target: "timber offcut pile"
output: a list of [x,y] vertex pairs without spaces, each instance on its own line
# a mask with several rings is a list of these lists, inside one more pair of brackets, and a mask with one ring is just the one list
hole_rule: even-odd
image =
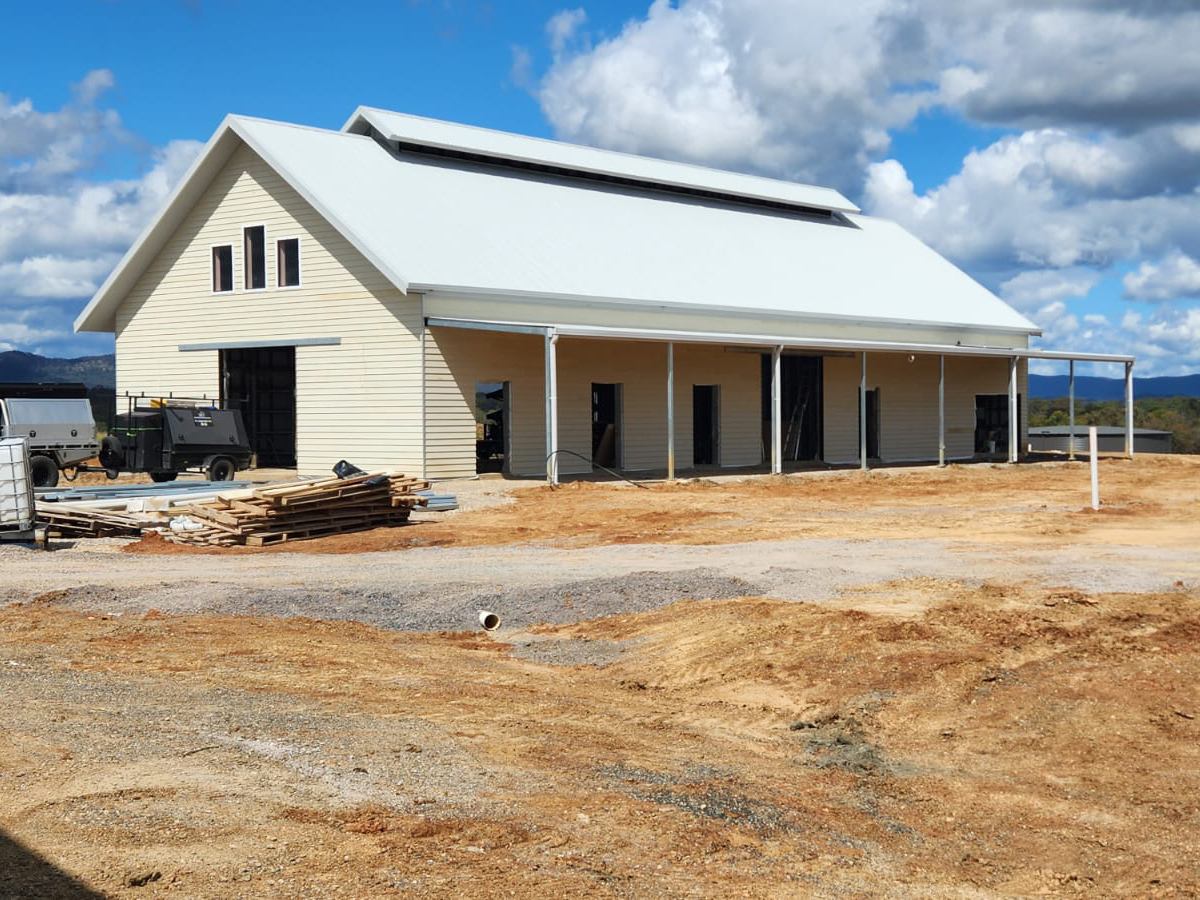
[[351,477],[292,482],[223,493],[213,498],[178,509],[183,518],[174,520],[163,537],[177,543],[223,546],[239,545],[259,546],[406,523],[413,508],[427,504],[427,498],[416,492],[429,490],[429,483],[397,473],[367,473]]
[[36,520],[45,526],[49,537],[73,538],[137,536],[146,528],[146,521],[144,516],[116,510],[100,509],[64,503],[50,503],[39,501],[36,506]]

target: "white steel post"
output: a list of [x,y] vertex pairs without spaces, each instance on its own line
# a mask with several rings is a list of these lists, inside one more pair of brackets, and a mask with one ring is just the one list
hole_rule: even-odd
[[772,351],[771,404],[771,446],[770,457],[771,473],[775,475],[782,474],[782,429],[781,362],[782,346],[775,346]]
[[1098,451],[1097,426],[1089,426],[1089,435],[1090,471],[1092,510],[1099,510],[1100,506],[1098,486]]
[[556,347],[558,336],[552,331],[548,331],[545,338],[545,364],[546,424],[547,480],[552,485],[558,484],[558,462],[557,455],[558,445],[557,422],[557,372]]
[[867,381],[866,367],[867,361],[867,355],[863,350],[861,358],[860,399],[860,468],[864,471],[868,470],[867,455],[867,411],[866,407]]
[[939,389],[938,393],[939,415],[939,466],[944,467],[946,463],[945,426],[945,355],[941,354],[939,358]]
[[1131,459],[1134,454],[1134,407],[1133,384],[1133,362],[1125,362],[1125,402],[1126,406],[1125,417],[1125,453]]
[[674,363],[673,342],[667,342],[667,349],[667,480],[675,480],[675,420],[674,397]]
[[1069,388],[1068,405],[1069,431],[1068,460],[1075,460],[1075,362],[1073,359],[1069,361]]
[[1017,403],[1017,373],[1018,357],[1010,357],[1009,366],[1009,414],[1008,418],[1009,446],[1009,463],[1016,463],[1018,456],[1019,427]]

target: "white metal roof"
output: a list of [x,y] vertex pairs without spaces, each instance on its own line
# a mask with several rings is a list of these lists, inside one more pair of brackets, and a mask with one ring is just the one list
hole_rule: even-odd
[[75,323],[79,330],[112,330],[112,312],[241,139],[247,143],[403,291],[443,291],[503,298],[535,297],[569,302],[592,301],[678,309],[685,329],[687,309],[824,320],[950,325],[1027,334],[1038,332],[1035,325],[896,224],[859,214],[838,214],[832,220],[666,194],[411,155],[394,156],[369,137],[232,116],[222,126],[157,220],[133,247]]
[[648,183],[795,205],[831,211],[858,212],[859,208],[834,189],[760,177],[481,128],[360,106],[343,127],[343,131],[363,133],[368,124],[387,140],[440,150],[469,153],[498,160],[513,161]]

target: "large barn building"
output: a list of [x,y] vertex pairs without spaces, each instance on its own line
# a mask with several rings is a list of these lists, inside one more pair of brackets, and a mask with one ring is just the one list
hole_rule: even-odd
[[1132,358],[1031,350],[1035,325],[894,223],[865,215],[837,191],[360,108],[339,132],[236,116],[227,117],[170,199],[80,315],[77,330],[115,332],[118,393],[215,399],[243,410],[259,465],[323,472],[339,459],[439,478],[472,475],[482,463],[516,476],[585,472],[596,462],[631,471],[768,466],[776,473],[797,462],[945,461],[994,454],[1016,461],[1024,447],[1028,359],[1124,361],[1129,386]]

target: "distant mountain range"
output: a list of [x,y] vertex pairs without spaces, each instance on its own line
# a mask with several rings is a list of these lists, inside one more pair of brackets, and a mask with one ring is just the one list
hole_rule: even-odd
[[[1183,396],[1200,398],[1200,373],[1182,376],[1134,378],[1134,398]],[[1120,400],[1124,398],[1124,379],[1089,376],[1077,376],[1075,380],[1075,395],[1077,399],[1091,401],[1103,401]],[[1034,374],[1029,377],[1031,398],[1058,398],[1067,396],[1069,388],[1069,377],[1065,375],[1044,376]]]
[[115,358],[113,354],[75,358],[51,358],[21,351],[0,351],[0,382],[81,382],[89,387],[103,387],[111,389],[115,388]]
[[[90,387],[115,388],[115,356],[110,354],[69,359],[44,357],[20,351],[0,352],[0,381],[81,382]],[[1134,378],[1135,398],[1180,396],[1200,397],[1200,373],[1182,376]],[[1078,376],[1076,380],[1076,397],[1081,400],[1096,401],[1121,400],[1124,395],[1124,382],[1122,378]],[[1068,390],[1068,375],[1030,375],[1030,395],[1034,398],[1051,398],[1066,397]]]

